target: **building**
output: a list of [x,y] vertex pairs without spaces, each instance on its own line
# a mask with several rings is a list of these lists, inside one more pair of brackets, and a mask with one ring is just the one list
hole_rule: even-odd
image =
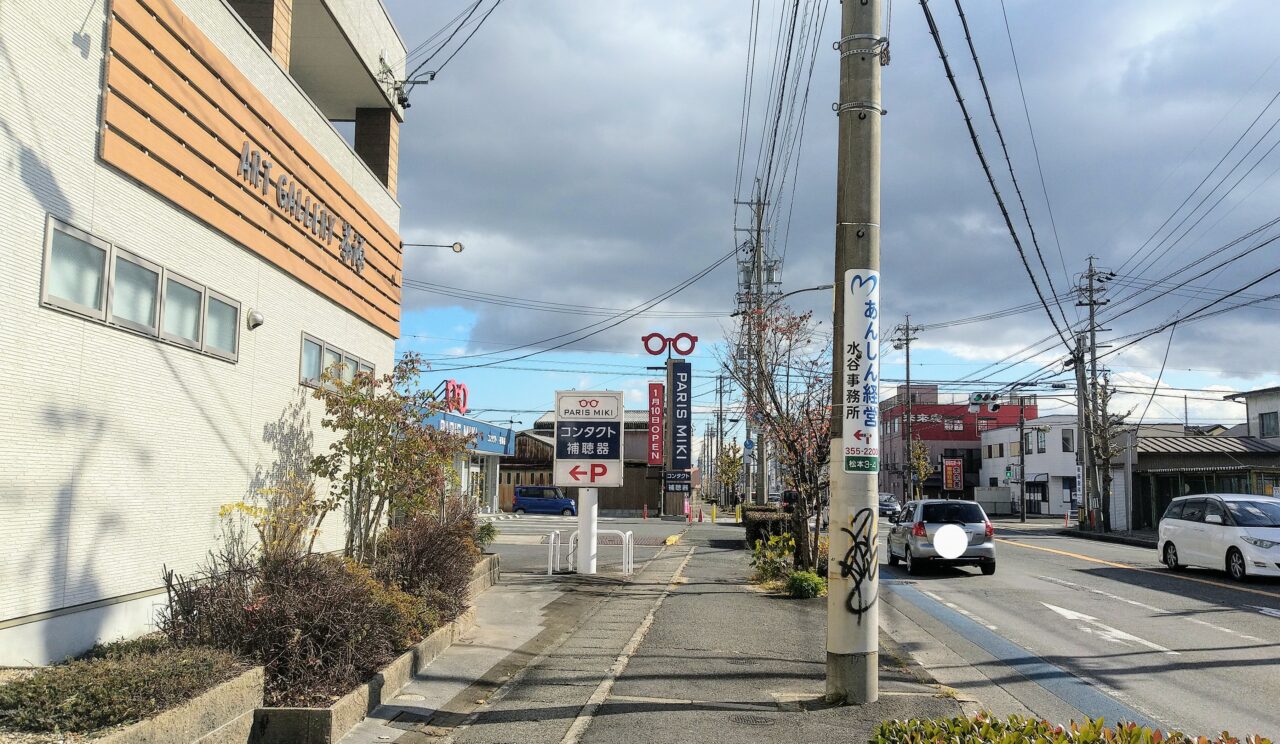
[[1280,387],[1271,387],[1257,390],[1229,395],[1225,399],[1244,403],[1246,407],[1246,435],[1266,440],[1280,440]]
[[[942,457],[959,457],[963,459],[964,498],[973,498],[974,488],[979,485],[981,434],[986,430],[1017,423],[1019,415],[1018,405],[1003,405],[993,412],[986,407],[971,412],[967,394],[939,393],[937,385],[911,385],[911,436],[926,446],[934,471],[923,481],[922,490],[927,497],[943,496],[940,462]],[[907,386],[899,385],[894,396],[880,401],[881,450],[879,480],[880,491],[894,494],[903,500],[910,497],[910,475],[908,470],[907,417]],[[1033,397],[1029,396],[1023,411],[1027,418],[1034,418],[1038,411]],[[949,493],[953,498],[962,494]]]
[[[1077,417],[1073,415],[1050,415],[1026,420],[1020,438],[1018,424],[989,429],[981,433],[981,461],[980,484],[990,496],[991,512],[999,514],[1017,512],[1022,497],[1021,486],[1025,480],[1027,514],[1059,515],[1073,513],[1080,500],[1077,485]],[[1018,473],[1025,453],[1025,473]]]
[[[0,387],[0,540],[0,665],[45,664],[78,652],[97,642],[149,630],[164,599],[162,570],[192,571],[216,545],[225,524],[218,511],[298,471],[330,442],[310,390],[326,366],[343,361],[346,372],[390,369],[399,328],[401,280],[400,206],[396,198],[398,128],[402,114],[391,82],[402,77],[405,47],[381,4],[352,0],[5,0],[0,6],[0,241],[6,265],[0,275],[0,332],[4,385]],[[331,518],[316,545],[322,550],[342,547],[341,518]]]
[[470,437],[471,443],[466,452],[454,461],[454,470],[459,474],[459,492],[466,495],[480,511],[495,513],[500,509],[501,460],[515,455],[515,434],[511,429],[450,412],[442,412],[427,419],[429,424],[444,431],[449,431]]

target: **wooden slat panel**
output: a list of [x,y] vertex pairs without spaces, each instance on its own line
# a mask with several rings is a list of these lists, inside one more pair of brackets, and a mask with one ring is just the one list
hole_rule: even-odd
[[[247,103],[251,114],[284,137],[280,143],[284,148],[294,150],[320,175],[341,191],[349,206],[369,222],[370,232],[377,231],[398,250],[397,234],[349,185],[289,122],[225,56],[217,46],[206,37],[168,0],[113,0],[113,13],[137,26],[147,41],[155,39],[164,43],[174,39],[183,54],[172,57],[176,65],[191,77],[191,73],[209,72],[230,91]],[[177,60],[188,60],[203,69],[198,70]]]
[[219,221],[217,229],[232,239],[250,248],[281,268],[390,335],[397,335],[398,321],[374,310],[358,295],[335,281],[292,252],[278,248],[272,253],[271,239],[256,228],[239,218],[229,219],[227,210],[191,183],[182,179],[162,164],[152,159],[119,134],[108,129],[103,133],[102,156],[105,161],[118,167],[125,163],[129,166],[128,173],[150,185],[179,207],[212,225],[215,219]]
[[[202,125],[212,121],[224,127],[230,127],[219,113],[201,122],[185,114],[122,62],[122,57],[113,57],[111,64],[117,67],[111,71],[108,99],[117,94],[146,112],[147,116],[172,133],[189,149],[214,162],[215,173],[186,173],[187,177],[200,178],[201,185],[213,190],[213,184],[204,183],[205,176],[214,181],[225,181],[251,196],[257,204],[243,214],[261,227],[270,231],[287,246],[310,248],[327,254],[340,261],[337,242],[330,246],[314,236],[302,225],[279,210],[273,203],[274,196],[248,186],[234,173],[222,167],[222,163],[232,160],[238,162],[239,152],[230,153],[227,145],[209,134]],[[394,271],[381,256],[370,251],[366,271],[357,275],[356,286],[366,282],[385,297],[398,304],[398,289],[391,279]],[[113,124],[112,118],[120,110],[118,104],[104,109],[105,124]],[[163,78],[163,72],[155,73],[148,69],[147,74]]]
[[[393,336],[398,335],[401,257],[399,237],[229,61],[167,0],[113,0],[106,96],[104,106],[103,158],[201,219]],[[264,195],[241,181],[238,170],[240,147],[246,140],[276,163],[273,176],[282,172],[366,237],[366,269],[358,274],[337,257],[338,238],[329,246],[275,206],[275,193]],[[150,159],[129,141],[133,139],[155,152],[160,161]]]
[[[323,271],[326,275],[349,290],[354,290],[348,278],[357,276],[334,255],[319,248],[302,253],[295,248],[299,243],[310,244],[299,237],[291,242],[287,238],[293,224],[289,219],[272,215],[256,196],[249,193],[152,122],[148,120],[115,94],[108,94],[104,110],[108,127],[135,142],[142,143],[146,149],[183,177],[218,199],[222,204],[210,203],[232,211],[233,217],[246,220],[252,227],[267,233],[264,237],[277,242],[262,242],[273,257],[281,251],[300,253],[299,257]],[[397,318],[398,305],[379,292],[355,292],[367,302],[389,317]],[[254,217],[266,213],[267,218],[260,221]],[[282,232],[286,239],[279,239]],[[123,169],[129,172],[127,164]]]

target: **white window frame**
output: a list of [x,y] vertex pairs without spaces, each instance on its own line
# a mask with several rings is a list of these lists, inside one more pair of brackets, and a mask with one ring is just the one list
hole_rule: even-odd
[[[1273,411],[1271,412],[1263,412],[1259,414],[1259,438],[1274,438],[1280,435],[1280,413]],[[1268,419],[1264,417],[1272,417],[1271,420],[1275,422],[1275,427],[1268,431],[1264,429],[1264,421]]]
[[[114,250],[109,252],[110,268],[110,278],[106,317],[108,324],[156,338],[159,334],[163,303],[165,270],[162,266],[143,258],[132,252],[113,245]],[[116,317],[114,311],[115,299],[117,259],[123,259],[157,274],[155,304],[154,327],[148,327],[130,320]]]
[[298,381],[300,385],[314,388],[319,387],[319,379],[313,379],[306,377],[304,368],[305,364],[305,354],[306,342],[309,341],[317,345],[319,349],[320,375],[324,374],[324,354],[325,342],[303,331],[299,349],[299,377]]
[[[162,281],[162,296],[159,324],[160,337],[169,342],[198,351],[203,351],[205,297],[208,289],[203,285],[175,272],[166,269]],[[174,281],[200,293],[199,308],[199,316],[197,332],[198,338],[193,341],[177,335],[167,333],[164,329],[164,317],[168,308],[167,287],[170,280]]]
[[[49,214],[46,221],[46,229],[44,251],[44,264],[41,283],[41,305],[103,322],[106,321],[110,297],[110,279],[114,265],[112,244],[71,225]],[[52,263],[52,241],[55,229],[105,251],[104,262],[100,289],[102,308],[91,308],[72,301],[51,296],[48,288]]]
[[[201,325],[201,349],[204,353],[233,362],[238,362],[238,355],[241,337],[241,321],[243,317],[243,308],[241,303],[221,293],[206,287],[202,304]],[[236,309],[236,318],[233,327],[234,332],[233,351],[228,352],[209,345],[206,331],[209,303],[211,299],[215,299]]]

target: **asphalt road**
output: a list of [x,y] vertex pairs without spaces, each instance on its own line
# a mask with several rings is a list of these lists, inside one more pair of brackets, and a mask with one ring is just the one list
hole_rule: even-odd
[[881,542],[882,625],[943,682],[969,694],[998,713],[1024,712],[1062,723],[1086,715],[1128,719],[1199,735],[1228,729],[1235,734],[1257,733],[1276,738],[1280,731],[1280,581],[1263,579],[1237,585],[1220,572],[1193,570],[1175,573],[1161,567],[1153,550],[1059,536],[1051,528],[997,524],[997,574],[985,578],[975,569],[937,569],[917,578],[884,563],[887,550]]

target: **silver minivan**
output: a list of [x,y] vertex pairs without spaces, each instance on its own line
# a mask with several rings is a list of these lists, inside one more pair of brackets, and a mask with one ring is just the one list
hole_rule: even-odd
[[[887,540],[889,565],[897,565],[900,560],[905,563],[909,574],[917,575],[925,564],[940,565],[978,565],[985,576],[995,574],[996,562],[993,526],[979,503],[969,501],[932,499],[907,502],[899,513],[892,518]],[[933,539],[938,529],[947,524],[959,525],[967,533],[968,545],[961,555],[952,559],[943,559],[934,548]]]

